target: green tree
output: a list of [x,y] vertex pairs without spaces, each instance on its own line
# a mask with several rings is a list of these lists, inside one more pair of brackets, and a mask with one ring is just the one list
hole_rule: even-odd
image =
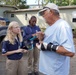
[[29,6],[26,6],[26,0],[3,0],[4,4],[7,5],[13,5],[20,8],[29,8]]
[[73,3],[71,4],[76,5],[76,0],[73,0]]
[[44,0],[45,5],[46,4],[50,2],[51,4],[52,2],[58,4],[59,6],[63,6],[72,5],[76,5],[76,0]]
[[29,8],[28,4],[27,6],[26,4],[26,0],[22,0],[18,1],[20,2],[18,6],[18,8],[22,9]]

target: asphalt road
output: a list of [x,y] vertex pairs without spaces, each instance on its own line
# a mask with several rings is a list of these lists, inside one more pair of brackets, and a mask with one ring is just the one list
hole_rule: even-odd
[[[1,55],[1,52],[0,55],[0,75],[6,75],[5,64],[6,57]],[[70,62],[71,67],[70,71],[70,75],[76,75],[76,55],[72,58],[71,59],[71,64]],[[26,54],[24,54],[24,58],[26,66],[26,69],[27,67],[27,58]],[[42,74],[40,73],[40,75],[44,75]],[[24,74],[27,75],[27,74],[28,73]],[[26,70],[27,73],[27,69]]]

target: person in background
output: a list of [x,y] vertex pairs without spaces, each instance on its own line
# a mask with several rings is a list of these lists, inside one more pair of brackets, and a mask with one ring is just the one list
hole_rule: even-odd
[[18,22],[14,21],[13,21],[11,22],[10,22],[9,26],[8,24],[7,34],[4,39],[2,43],[2,54],[3,56],[7,56],[6,65],[7,75],[25,75],[25,69],[26,71],[25,66],[26,68],[25,63],[25,62],[23,58],[23,52],[27,52],[27,49],[26,51],[25,46],[23,42],[23,38],[22,37],[20,28]]
[[39,71],[45,74],[46,75],[69,75],[70,65],[70,57],[73,57],[75,53],[75,51],[73,39],[72,30],[69,24],[64,20],[60,18],[58,6],[56,4],[52,3],[48,3],[47,5],[43,7],[43,9],[39,11],[39,15],[41,15],[45,20],[48,25],[49,25],[48,28],[47,27],[44,33],[40,32],[37,33],[39,40],[40,40],[40,44],[36,44],[37,47],[41,50],[40,52],[39,67]]
[[32,41],[33,48],[28,51],[28,75],[34,75],[32,74],[36,75],[39,75],[38,71],[38,67],[39,55],[39,51],[37,47],[36,48],[36,43],[40,42],[39,41],[37,37],[36,36],[36,32],[40,31],[40,30],[39,26],[36,25],[37,19],[35,16],[32,16],[29,21],[29,26],[28,24],[26,28],[25,26],[25,31],[24,29],[25,33],[24,40],[27,40],[27,43],[31,43]]

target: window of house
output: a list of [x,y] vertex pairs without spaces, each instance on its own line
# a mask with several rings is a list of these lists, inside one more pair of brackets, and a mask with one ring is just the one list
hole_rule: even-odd
[[74,18],[73,17],[72,22],[76,22],[76,18]]
[[76,11],[73,11],[72,14],[72,22],[76,22]]
[[11,14],[11,17],[14,17],[14,14]]

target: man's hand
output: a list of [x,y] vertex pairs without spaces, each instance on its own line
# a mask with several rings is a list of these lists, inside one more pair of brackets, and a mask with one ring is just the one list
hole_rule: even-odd
[[47,43],[40,41],[40,43],[36,43],[36,46],[37,48],[43,50],[41,51],[46,51],[47,49]]
[[41,32],[37,32],[36,35],[40,42],[41,41],[44,39],[44,33],[40,31]]
[[37,43],[36,42],[36,47],[39,49],[41,49],[41,44]]

